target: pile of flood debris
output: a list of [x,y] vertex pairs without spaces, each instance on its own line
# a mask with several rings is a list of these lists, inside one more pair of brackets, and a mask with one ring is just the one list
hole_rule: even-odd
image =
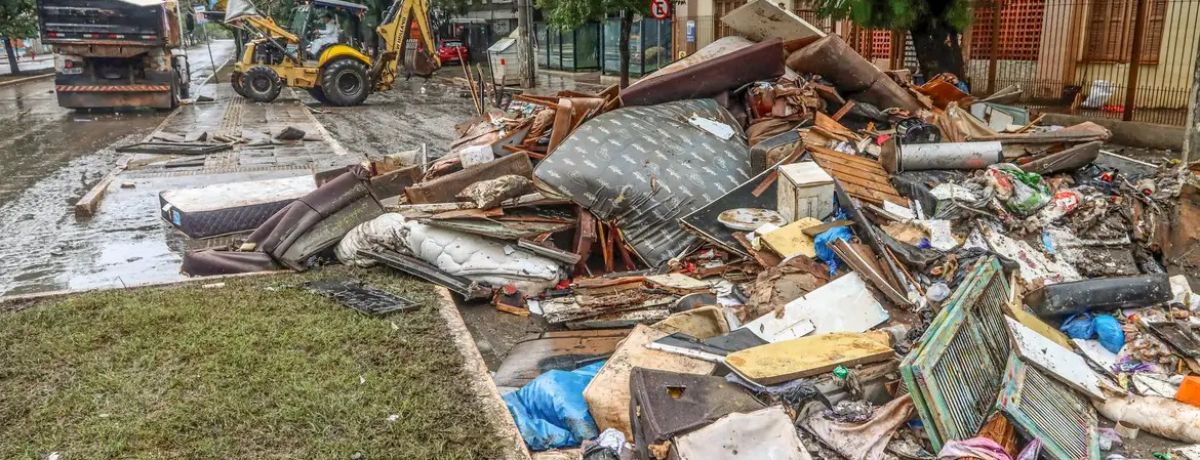
[[512,349],[494,377],[531,451],[582,447],[575,458],[933,459],[938,458],[1097,460],[1103,455],[1144,456],[1134,442],[1139,431],[1168,440],[1167,447],[1200,443],[1200,297],[1188,284],[1200,261],[1200,180],[1184,165],[1157,166],[1103,151],[1109,132],[1099,125],[1045,126],[1034,112],[1009,104],[1022,96],[1016,87],[978,98],[951,75],[915,78],[907,71],[881,71],[833,35],[828,36],[767,2],[754,2],[723,19],[745,37],[726,37],[624,88],[543,96],[517,95],[505,109],[490,109],[456,127],[460,137],[447,152],[407,151],[363,165],[317,174],[315,189],[279,184],[234,193],[237,209],[197,211],[262,220],[238,248],[188,253],[183,270],[199,275],[340,263],[358,266],[383,265],[444,286],[467,299],[482,299],[547,329]]

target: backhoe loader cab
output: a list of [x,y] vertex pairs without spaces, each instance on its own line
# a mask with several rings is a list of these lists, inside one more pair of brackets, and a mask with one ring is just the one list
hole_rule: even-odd
[[[277,98],[282,88],[288,86],[304,89],[321,103],[340,106],[360,105],[371,92],[389,89],[397,74],[397,56],[401,55],[406,41],[399,39],[400,24],[418,24],[427,49],[432,49],[432,38],[429,34],[426,0],[399,0],[387,13],[378,29],[383,47],[375,57],[368,56],[365,48],[366,38],[359,35],[360,23],[368,10],[365,6],[340,0],[314,0],[295,8],[290,24],[282,28],[270,19],[257,14],[242,15],[236,22],[258,37],[247,44],[235,66],[231,82],[236,93],[257,102],[270,102]],[[425,55],[435,71],[441,65],[435,56]],[[426,75],[426,67],[419,66],[417,74]]]

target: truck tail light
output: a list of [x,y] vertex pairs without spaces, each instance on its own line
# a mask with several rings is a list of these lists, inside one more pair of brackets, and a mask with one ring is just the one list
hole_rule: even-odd
[[65,60],[64,67],[70,69],[68,68],[73,68],[74,64],[73,61],[67,60]]
[[142,38],[145,39],[150,40],[154,40],[158,38],[157,35],[143,35]]

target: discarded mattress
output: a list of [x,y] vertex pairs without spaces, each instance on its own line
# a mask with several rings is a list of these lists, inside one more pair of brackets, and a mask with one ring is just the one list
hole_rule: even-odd
[[631,375],[632,404],[629,409],[634,437],[633,443],[641,454],[641,458],[650,458],[649,445],[658,444],[706,425],[730,413],[746,413],[762,409],[764,404],[737,385],[727,382],[725,378],[705,375],[684,374],[641,368],[634,368]]
[[[535,176],[546,184],[557,189],[604,220],[615,218],[627,241],[649,266],[659,266],[695,242],[696,238],[679,226],[678,219],[724,195],[750,179],[748,149],[736,119],[712,98],[674,102],[647,107],[633,107],[614,110],[593,119],[580,127],[535,169]],[[684,121],[693,115],[722,122],[735,128],[736,135],[728,141],[692,126]]]
[[197,239],[253,230],[294,200],[317,188],[311,175],[255,181],[215,184],[197,188],[169,190],[159,193],[161,216],[189,237]]
[[740,460],[744,459],[767,460],[812,460],[809,452],[802,444],[790,417],[786,414],[781,406],[774,406],[746,414],[730,414],[705,427],[683,436],[678,437],[674,447],[680,460]]
[[387,213],[350,231],[335,252],[343,263],[360,266],[365,263],[358,254],[359,250],[373,245],[408,253],[435,266],[446,273],[493,286],[514,285],[520,292],[531,293],[541,292],[554,286],[564,275],[560,262],[523,251],[517,251],[514,245],[476,235],[423,224],[394,213]]
[[360,166],[352,166],[344,173],[279,210],[247,237],[241,248],[242,252],[205,250],[185,254],[184,271],[194,276],[260,271],[265,267],[267,258],[246,254],[258,250],[276,262],[294,270],[305,270],[309,258],[337,244],[343,236],[360,223],[370,220],[383,213],[383,209],[369,193],[366,183],[369,173]]

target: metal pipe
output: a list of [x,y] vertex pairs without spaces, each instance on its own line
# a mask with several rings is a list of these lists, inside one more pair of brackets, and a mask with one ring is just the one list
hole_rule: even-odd
[[893,152],[882,152],[881,160],[885,168],[890,172],[923,170],[966,169],[983,169],[990,165],[1003,162],[1004,158],[1002,144],[998,141],[947,143],[901,145],[897,143]]

